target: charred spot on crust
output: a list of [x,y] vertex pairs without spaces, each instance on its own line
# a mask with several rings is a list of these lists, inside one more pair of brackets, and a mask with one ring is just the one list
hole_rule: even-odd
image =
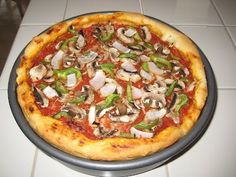
[[84,144],[84,141],[80,140],[79,142],[80,144]]
[[113,146],[111,147],[117,148],[121,148],[122,149],[126,148],[130,148],[130,146],[124,145],[110,144]]
[[30,105],[29,110],[31,113],[34,112],[34,108],[31,106]]
[[49,35],[53,32],[53,30],[55,29],[51,28],[45,33]]

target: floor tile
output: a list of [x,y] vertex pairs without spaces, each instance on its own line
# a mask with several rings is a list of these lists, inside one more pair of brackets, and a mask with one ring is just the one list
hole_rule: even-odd
[[217,14],[217,13],[210,0],[197,0],[199,1],[191,0],[165,0],[167,1],[159,0],[142,0],[143,11],[145,15],[149,15],[164,21],[171,24],[192,25],[196,25],[196,24],[200,25],[204,24],[205,25],[222,25],[220,19]]
[[[34,177],[50,177],[54,176],[59,177],[75,177],[79,176],[82,177],[86,177],[90,176],[73,170],[63,165],[57,161],[46,155],[43,152],[39,151],[38,151],[37,158],[37,160],[34,173]],[[158,176],[163,177],[167,177],[165,167],[163,166],[145,173],[140,174],[133,177],[147,177],[145,176],[154,177]]]
[[9,106],[8,101],[7,91],[3,90],[0,90],[1,119],[0,130],[0,137],[1,141],[0,150],[0,176],[5,177],[11,177],[15,176],[30,177],[32,168],[32,164],[34,156],[35,150],[36,149],[34,145],[29,141],[21,131],[16,122],[12,114]]
[[114,1],[108,0],[102,0],[98,1],[94,0],[87,0],[83,1],[73,0],[69,0],[67,6],[65,18],[67,18],[72,17],[77,15],[91,12],[102,11],[125,11],[140,12],[140,5],[138,0],[128,0],[130,1],[125,0],[121,0],[117,1],[113,0]]
[[67,0],[49,0],[51,1],[45,0],[31,0],[31,1],[23,19],[22,24],[23,25],[51,25],[62,20],[63,20]]
[[49,26],[22,26],[20,27],[14,42],[12,46],[12,48],[10,52],[4,68],[1,75],[0,80],[0,89],[7,89],[7,86],[10,73],[14,63],[21,51],[33,37],[37,35],[48,27]]
[[235,46],[236,46],[236,26],[234,27],[227,27],[229,31],[231,37],[233,41]]
[[234,113],[235,108],[236,90],[220,90],[218,96],[218,103],[215,114],[211,123],[208,129],[201,139],[197,143],[194,147],[193,147],[186,153],[172,162],[168,164],[170,177],[204,177],[221,177],[225,176],[230,177],[234,177],[236,173],[236,167],[235,169],[236,160],[235,156],[236,152],[236,138],[233,136],[236,134],[235,123],[235,111]]
[[236,17],[235,19],[236,13],[236,1],[234,0],[213,0],[213,4],[214,2],[218,11],[219,9],[219,12],[226,26],[227,25],[232,25],[236,26]]
[[195,41],[205,54],[210,62],[215,74],[218,86],[218,88],[236,88],[236,80],[235,78],[236,72],[235,68],[236,64],[235,55],[236,57],[236,51],[231,40],[224,27],[202,27],[196,26],[192,27],[182,26],[177,26],[177,28],[181,30]]

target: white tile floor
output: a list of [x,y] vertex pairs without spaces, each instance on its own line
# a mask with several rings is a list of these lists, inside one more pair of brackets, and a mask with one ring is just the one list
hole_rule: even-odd
[[236,98],[236,81],[235,77],[236,55],[236,15],[235,6],[236,1],[232,0],[202,0],[198,1],[190,0],[169,0],[165,1],[157,0],[133,0],[127,1],[123,0],[119,1],[103,0],[98,1],[94,0],[79,1],[73,0],[44,0],[40,1],[32,0],[27,11],[16,38],[4,69],[0,79],[0,96],[1,112],[0,137],[2,142],[0,148],[0,176],[9,177],[18,176],[31,177],[64,176],[68,177],[83,176],[88,176],[83,174],[76,172],[62,165],[39,151],[35,152],[35,148],[23,134],[18,127],[15,122],[9,108],[7,98],[7,86],[9,74],[15,60],[22,49],[32,37],[47,28],[47,26],[66,18],[84,13],[93,11],[120,10],[140,12],[155,17],[172,24],[192,38],[200,47],[209,59],[215,73],[218,85],[218,105],[213,119],[207,131],[199,141],[190,150],[180,157],[166,165],[136,176],[185,177],[200,177],[204,176],[219,177],[225,176],[232,177],[236,175],[235,160],[234,155],[236,152],[236,142],[234,136],[236,132],[234,124],[234,101]]

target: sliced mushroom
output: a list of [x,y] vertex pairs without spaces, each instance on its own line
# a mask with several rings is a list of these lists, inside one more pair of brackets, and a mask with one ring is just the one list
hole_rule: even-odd
[[99,71],[96,71],[95,75],[89,82],[92,87],[96,90],[100,89],[105,84],[105,80],[106,78],[105,73],[101,70],[97,70]]
[[46,97],[50,99],[54,97],[58,96],[58,92],[57,94],[56,89],[55,91],[52,87],[48,86],[47,87],[43,89],[43,93],[47,96]]
[[134,42],[135,40],[134,39],[129,37],[124,34],[125,32],[125,28],[122,27],[118,29],[116,35],[117,33],[117,37],[123,42],[127,44],[135,43]]
[[144,27],[141,27],[142,32],[143,30],[144,40],[145,42],[149,42],[151,39],[151,34],[147,26],[142,26]]
[[88,116],[89,125],[92,125],[96,118],[96,106],[92,104],[90,107],[89,111]]
[[55,49],[58,50],[59,50],[63,42],[64,41],[62,41],[58,42],[55,46]]
[[154,132],[145,132],[137,129],[133,127],[132,126],[130,130],[131,134],[133,134],[135,137],[140,138],[152,138],[154,134],[152,133]]
[[35,87],[33,87],[33,93],[35,97],[36,103],[40,105],[40,106],[44,108],[47,107],[48,107],[49,103],[49,101],[45,96],[41,90]]
[[44,59],[44,61],[49,62],[50,62],[53,56],[53,54],[51,54],[47,55]]
[[53,76],[53,70],[51,69],[49,69],[48,68],[47,73],[44,77],[44,81],[51,83],[52,82],[55,80]]
[[188,86],[187,91],[188,92],[189,92],[193,91],[196,85],[196,81],[194,81]]
[[140,76],[141,74],[142,78],[149,82],[150,82],[154,79],[151,74],[150,74],[142,69],[140,71]]
[[147,92],[143,94],[141,100],[144,106],[150,107],[153,108],[161,108],[165,106],[166,105],[166,101],[165,96],[164,94],[156,94]]
[[178,115],[173,111],[171,111],[167,114],[165,115],[170,118],[174,121],[175,124],[179,124],[180,123],[180,119]]
[[120,54],[116,48],[109,48],[108,51],[109,51],[109,55],[112,61],[117,62],[119,61],[119,58],[118,57]]
[[76,58],[78,58],[78,62],[84,64],[91,62],[96,59],[96,57],[99,55],[95,52],[91,51],[89,52],[85,55],[81,55]]
[[74,121],[76,119],[82,119],[86,117],[86,112],[85,110],[81,108],[76,105],[69,105],[65,107],[61,110],[63,110],[67,112],[72,118],[73,116]]
[[154,84],[149,84],[144,86],[144,88],[147,92],[151,92],[155,94],[164,93],[166,92],[167,88],[166,84],[162,81],[161,80],[157,80]]
[[120,43],[121,42],[115,41],[112,45],[113,47],[124,53],[129,53],[130,51],[131,50]]
[[95,61],[91,62],[86,64],[87,71],[89,78],[91,78],[95,76],[97,65],[98,67],[98,63]]
[[102,97],[106,97],[111,94],[114,93],[117,87],[116,84],[112,83],[109,83],[105,84],[101,89],[100,87],[100,92]]
[[75,62],[76,59],[73,57],[68,56],[64,58],[63,59],[63,67],[68,68],[73,66]]
[[61,50],[59,50],[53,57],[51,60],[51,64],[54,70],[55,69],[59,69],[62,63],[63,58],[64,56],[64,52]]
[[126,71],[133,73],[137,72],[137,70],[133,64],[128,60],[125,60],[121,65],[122,68]]
[[153,73],[155,75],[163,75],[164,74],[164,70],[161,69],[157,67],[157,65],[153,62],[148,62],[148,67],[151,73]]
[[83,35],[80,34],[78,37],[77,41],[76,42],[76,47],[80,49],[84,47],[86,43],[85,42],[85,37],[84,39]]
[[35,81],[41,80],[47,73],[47,68],[42,64],[38,64],[40,65],[34,66],[34,67],[30,69],[29,73],[32,80]]
[[149,121],[153,121],[157,119],[163,118],[167,112],[168,111],[164,108],[163,108],[159,110],[155,109],[150,110],[146,112],[145,117],[145,119]]
[[107,83],[112,83],[116,85],[116,91],[120,96],[121,94],[122,96],[123,90],[122,86],[115,81],[115,80],[110,78],[106,78],[105,81]]
[[94,100],[94,96],[95,98],[92,88],[88,85],[83,85],[82,88],[82,93],[84,93],[87,97],[86,96],[85,103],[87,104],[91,104]]
[[177,95],[174,91],[174,93],[172,97],[170,105],[169,104],[168,109],[173,109],[174,105],[175,106],[177,99]]
[[118,70],[116,75],[117,77],[118,78],[125,81],[131,81],[131,82],[135,83],[141,79],[140,75],[136,73],[131,73],[126,71],[122,69],[121,69],[119,70]]
[[140,113],[129,113],[131,114],[121,115],[115,115],[109,114],[109,118],[114,122],[126,122],[124,123],[132,122],[137,119],[137,118],[139,114]]
[[140,57],[141,61],[146,62],[150,61],[150,57],[149,57],[145,55],[141,55]]

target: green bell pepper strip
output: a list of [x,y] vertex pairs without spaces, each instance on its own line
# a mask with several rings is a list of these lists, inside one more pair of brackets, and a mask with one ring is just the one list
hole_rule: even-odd
[[142,40],[142,39],[139,34],[140,33],[136,32],[133,37],[137,42],[141,42]]
[[125,132],[120,132],[120,135],[118,136],[125,138],[134,138],[135,136],[133,134]]
[[104,72],[109,74],[110,76],[114,76],[113,70],[115,67],[116,66],[112,63],[103,63],[102,65],[101,63],[101,68]]
[[129,82],[127,82],[127,86],[126,91],[127,99],[129,103],[133,102],[132,89],[132,84],[129,80]]
[[146,42],[142,45],[145,45],[143,46],[152,50],[154,50],[154,46],[149,43]]
[[99,38],[102,42],[106,42],[112,39],[114,33],[106,33],[108,34],[103,34],[99,36]]
[[54,74],[55,74],[59,77],[57,78],[66,79],[67,77],[67,75],[74,73],[75,73],[77,78],[82,78],[82,75],[79,69],[73,68],[66,68],[68,69],[60,70],[54,70]]
[[119,99],[121,97],[117,94],[111,94],[107,97],[106,98],[104,104],[100,105],[99,104],[96,108],[97,110],[101,110],[112,106],[114,102],[115,101]]
[[188,103],[188,99],[189,100],[187,95],[185,94],[180,94],[178,97],[179,102],[176,104],[175,109],[176,114],[179,115],[179,112],[182,107]]
[[143,121],[142,121],[134,126],[134,128],[142,130],[145,129],[150,129],[154,127],[159,123],[159,119],[157,119],[149,123],[147,123]]
[[142,65],[142,69],[147,72],[149,72],[149,69],[147,61],[146,63],[145,61]]
[[62,84],[60,81],[56,81],[55,83],[55,87],[56,91],[62,94],[65,94],[69,92]]
[[186,83],[190,82],[189,81],[189,79],[185,77],[181,77],[183,78],[180,78],[180,80]]
[[42,83],[40,83],[39,87],[41,88],[39,89],[43,89],[42,90],[46,88],[48,86],[46,84]]
[[177,80],[176,80],[172,82],[165,94],[166,96],[170,96],[172,93],[177,83]]
[[74,35],[78,35],[79,34],[77,30],[76,32],[76,30],[72,28],[72,27],[71,25],[68,29],[68,31]]
[[60,49],[64,50],[67,49],[69,41],[70,42],[76,42],[78,38],[78,36],[74,36],[74,37],[68,39],[64,41],[60,47]]
[[69,103],[74,104],[79,104],[85,102],[86,98],[86,95],[82,95],[78,97],[73,99],[70,101],[69,102]]
[[68,115],[69,114],[65,111],[61,111],[59,112],[53,116],[53,118],[58,119],[60,119],[62,117],[67,117]]
[[119,58],[129,58],[135,60],[136,60],[137,56],[135,53],[123,53],[119,55]]
[[150,56],[150,59],[157,64],[159,63],[160,64],[165,66],[169,69],[173,68],[172,67],[171,63],[166,59],[160,57],[154,54]]

